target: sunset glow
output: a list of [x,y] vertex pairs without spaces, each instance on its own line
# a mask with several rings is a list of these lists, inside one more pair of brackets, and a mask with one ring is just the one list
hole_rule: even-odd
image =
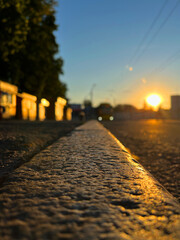
[[162,101],[161,97],[159,95],[155,94],[153,94],[149,95],[146,99],[146,100],[148,104],[149,105],[156,108],[158,105],[159,107],[159,105]]

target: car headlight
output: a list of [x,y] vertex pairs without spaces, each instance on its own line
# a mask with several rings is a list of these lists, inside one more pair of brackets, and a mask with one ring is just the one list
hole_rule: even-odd
[[99,121],[102,121],[102,117],[100,115],[98,118]]

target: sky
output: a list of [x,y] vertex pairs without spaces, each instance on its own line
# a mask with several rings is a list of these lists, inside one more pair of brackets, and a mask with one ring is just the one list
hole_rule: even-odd
[[60,76],[60,79],[67,84],[68,90],[67,95],[71,103],[78,103],[82,104],[85,100],[92,100],[93,106],[97,106],[101,103],[108,102],[114,106],[118,104],[131,104],[139,108],[143,107],[145,98],[152,93],[158,93],[162,98],[162,108],[170,108],[170,96],[180,94],[180,0],[59,0],[56,9],[56,23],[60,26],[55,33],[56,39],[59,46],[59,56],[63,57],[64,63],[63,70],[65,74]]

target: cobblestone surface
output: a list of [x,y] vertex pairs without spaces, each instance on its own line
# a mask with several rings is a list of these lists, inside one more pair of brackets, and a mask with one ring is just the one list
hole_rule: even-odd
[[180,222],[179,215],[179,203],[147,172],[143,168],[136,160],[131,157],[124,147],[105,130],[100,124],[95,121],[91,121],[78,128],[66,137],[61,138],[55,143],[35,156],[31,161],[25,164],[15,171],[3,185],[0,191],[0,226],[1,230],[0,234],[0,238],[5,240],[14,239],[99,239],[113,240],[118,239],[127,240],[134,239],[141,240],[156,239],[160,240],[179,239],[178,230]]

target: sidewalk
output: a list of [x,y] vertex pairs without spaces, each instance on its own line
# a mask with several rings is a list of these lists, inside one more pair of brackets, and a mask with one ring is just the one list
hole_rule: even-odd
[[113,240],[117,239],[128,240],[132,239],[143,240],[159,240],[180,239],[180,234],[178,231],[180,225],[179,210],[179,205],[173,197],[147,172],[143,168],[136,160],[132,158],[123,146],[96,121],[91,121],[77,128],[68,136],[62,138],[38,154],[29,162],[25,164],[13,172],[0,190],[0,203],[1,207],[0,216],[0,239],[6,240],[11,239],[93,239],[106,239]]
[[67,121],[49,121],[51,120],[43,121],[29,121],[7,120],[1,120],[0,123],[0,184],[3,182],[7,175],[8,175],[17,168],[26,162],[28,162],[34,155],[38,153],[57,140],[61,137],[64,136],[70,132],[76,127],[81,124],[81,122]]

